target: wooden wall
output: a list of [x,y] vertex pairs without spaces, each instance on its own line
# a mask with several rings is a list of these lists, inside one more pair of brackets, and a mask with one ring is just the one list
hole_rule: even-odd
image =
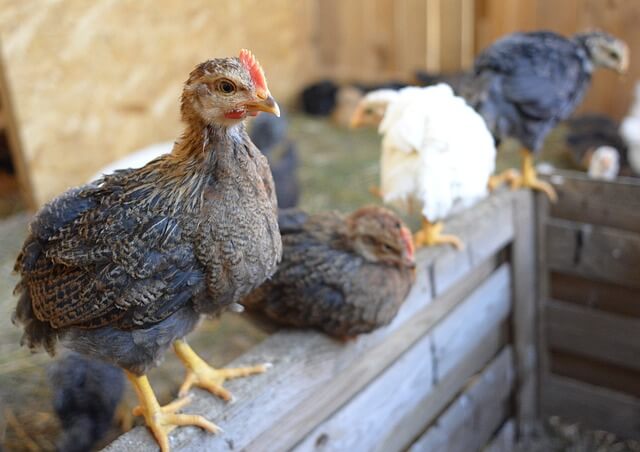
[[476,50],[481,50],[502,35],[516,31],[526,31],[540,29],[546,29],[569,35],[579,31],[597,28],[611,33],[627,42],[631,51],[629,72],[623,76],[604,70],[597,71],[591,88],[579,111],[605,112],[619,119],[626,114],[632,99],[633,87],[636,81],[640,79],[640,8],[640,2],[631,0],[476,0]]
[[574,421],[580,421],[593,428],[608,430],[621,436],[640,439],[640,268],[640,183],[635,179],[619,178],[615,183],[590,180],[582,173],[563,172],[550,177],[559,195],[558,203],[549,207],[543,197],[539,197],[540,239],[542,253],[541,322],[540,347],[542,407],[547,415],[560,415]]
[[186,0],[97,1],[71,0],[59,2],[0,0],[0,39],[3,74],[9,88],[3,97],[8,98],[17,129],[19,145],[14,147],[24,193],[32,205],[39,205],[70,186],[81,183],[107,163],[145,145],[175,138],[181,130],[178,113],[178,100],[182,84],[195,64],[211,57],[236,54],[242,46],[252,49],[266,70],[271,90],[281,103],[290,100],[305,80],[309,50],[308,1],[294,2],[287,0],[236,0],[232,1]]
[[474,0],[312,0],[313,34],[317,65],[317,76],[328,76],[346,80],[381,81],[393,78],[410,78],[416,69],[426,69],[430,71],[455,71],[472,63],[474,48]]

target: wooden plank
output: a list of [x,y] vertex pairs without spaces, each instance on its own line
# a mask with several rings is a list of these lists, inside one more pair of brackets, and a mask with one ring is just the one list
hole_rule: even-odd
[[471,376],[483,369],[486,365],[507,342],[508,330],[506,322],[494,329],[483,338],[473,344],[472,351],[465,357],[447,374],[435,385],[434,390],[425,397],[421,398],[415,409],[406,413],[400,417],[392,434],[383,440],[376,449],[380,451],[392,451],[405,450],[425,428],[425,426],[433,422],[436,418],[451,401],[456,394],[460,392]]
[[467,357],[477,343],[496,329],[508,315],[510,302],[508,265],[504,265],[479,287],[428,334],[373,382],[324,422],[319,425],[296,447],[295,451],[309,451],[321,444],[324,451],[359,450],[389,450],[389,448],[379,449],[385,438],[395,436],[403,415],[418,408],[422,399],[431,393],[433,385],[438,383]]
[[538,363],[537,375],[538,383],[538,408],[540,414],[541,390],[540,385],[543,377],[549,373],[549,357],[544,328],[546,324],[546,319],[544,313],[544,305],[549,295],[549,273],[547,259],[547,224],[549,213],[549,202],[547,196],[536,196],[536,239],[538,255],[538,283],[536,305],[536,313],[538,318],[536,331],[537,337]]
[[590,428],[606,430],[623,437],[640,439],[640,399],[615,391],[562,377],[549,375],[545,378],[543,386],[543,410],[545,414],[562,416],[568,420],[581,422]]
[[[237,403],[225,406],[207,395],[199,396],[190,406],[189,411],[201,414],[218,423],[226,432],[217,436],[206,434],[196,429],[182,428],[172,434],[171,440],[174,447],[196,450],[227,450],[232,443],[235,448],[254,450],[285,450],[293,446],[319,423],[362,389],[440,321],[494,271],[495,263],[491,260],[479,265],[463,281],[429,305],[423,304],[421,309],[408,318],[400,314],[391,325],[372,334],[363,336],[347,344],[343,344],[317,333],[285,330],[273,335],[239,359],[229,365],[234,366],[250,362],[271,362],[275,365],[268,373],[252,378],[235,380],[228,383],[228,388],[237,396]],[[146,429],[138,427],[119,439],[106,450],[153,450],[155,446]]]
[[635,288],[640,288],[640,235],[601,226],[594,226],[555,219],[550,219],[547,226],[547,240],[546,247],[549,268],[553,270],[587,277],[603,281],[611,282]]
[[536,239],[536,218],[534,210],[534,194],[529,191],[519,191],[514,199],[513,220],[515,235],[511,250],[511,257],[513,276],[514,303],[512,317],[516,379],[517,390],[515,395],[517,410],[516,417],[519,436],[523,436],[529,433],[538,417],[537,370],[537,293],[538,286],[537,273],[538,267]]
[[551,300],[546,303],[545,311],[547,340],[550,348],[562,351],[569,352],[640,371],[640,319],[629,318],[586,308],[569,303]]
[[640,397],[640,372],[631,370],[627,366],[623,367],[605,363],[586,357],[557,350],[552,350],[550,354],[550,371],[551,373],[581,381],[592,385],[605,387],[619,392],[628,394],[636,397]]
[[409,452],[429,451],[465,452],[479,449],[486,443],[508,415],[509,411],[509,396],[514,383],[514,374],[511,347],[506,347],[477,377],[473,378],[468,388],[447,409],[437,420],[410,448]]
[[640,318],[640,290],[605,282],[592,280],[575,275],[551,272],[550,277],[550,293],[548,298],[574,303],[579,305],[620,315]]
[[448,316],[433,329],[432,335],[435,365],[434,379],[437,383],[456,366],[459,360],[469,349],[474,340],[484,335],[507,317],[511,308],[511,280],[509,264],[503,264],[490,278],[474,291],[472,295],[464,302],[460,304]]
[[513,418],[505,422],[492,439],[489,444],[482,449],[482,452],[512,452],[515,448],[515,440],[516,422]]
[[567,171],[559,171],[546,178],[554,185],[558,194],[558,202],[551,206],[551,216],[557,218],[578,222],[583,222],[618,228],[633,232],[640,232],[640,180],[632,178],[620,178],[615,181],[604,181],[591,179],[583,173]]

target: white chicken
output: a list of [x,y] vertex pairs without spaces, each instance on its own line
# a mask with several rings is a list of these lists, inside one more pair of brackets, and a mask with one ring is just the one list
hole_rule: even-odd
[[629,113],[622,122],[620,128],[620,133],[628,148],[627,155],[630,166],[634,173],[640,175],[640,82],[636,82],[634,101],[630,109]]
[[380,194],[384,202],[409,209],[413,202],[420,206],[423,222],[422,228],[413,236],[417,246],[429,246],[439,244],[450,244],[462,249],[463,243],[455,236],[442,234],[444,218],[472,205],[487,195],[489,179],[495,168],[496,150],[493,138],[481,117],[460,97],[456,96],[448,85],[440,84],[426,88],[410,87],[397,91],[387,90],[369,93],[361,102],[353,116],[352,125],[374,124],[379,121],[379,132],[383,135],[381,162],[381,181]]

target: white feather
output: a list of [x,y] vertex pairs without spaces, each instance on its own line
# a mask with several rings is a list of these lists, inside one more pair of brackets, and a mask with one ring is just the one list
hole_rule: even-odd
[[174,144],[173,142],[164,142],[154,144],[132,153],[102,168],[102,169],[92,176],[91,181],[101,178],[104,175],[110,174],[119,169],[135,168],[139,168],[144,166],[151,161],[160,156],[171,152]]
[[378,131],[383,134],[381,164],[381,185],[384,201],[388,203],[406,205],[409,200],[416,200],[421,206],[422,214],[431,221],[436,221],[471,205],[487,195],[487,182],[495,167],[496,151],[494,141],[483,120],[463,99],[455,95],[448,85],[441,84],[427,88],[410,87],[400,90],[395,99],[390,102]]

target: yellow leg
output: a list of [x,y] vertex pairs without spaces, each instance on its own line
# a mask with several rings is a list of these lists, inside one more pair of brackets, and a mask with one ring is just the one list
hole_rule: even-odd
[[414,234],[414,242],[417,247],[426,246],[433,246],[441,244],[448,244],[452,245],[459,250],[465,248],[463,243],[457,236],[441,234],[445,224],[439,222],[434,224],[429,222],[426,218],[422,220],[422,229]]
[[264,364],[248,367],[240,368],[218,369],[213,368],[200,358],[187,343],[181,340],[174,341],[174,350],[187,369],[187,375],[179,391],[180,396],[187,394],[190,388],[194,385],[201,387],[216,395],[226,401],[230,401],[232,398],[232,394],[223,387],[223,382],[229,379],[244,377],[265,372],[270,366],[270,364]]
[[162,452],[170,451],[168,433],[177,426],[190,425],[198,426],[208,431],[215,433],[221,431],[217,426],[199,415],[179,414],[174,413],[190,402],[190,398],[186,397],[175,401],[165,406],[160,406],[146,376],[138,376],[128,372],[126,373],[134,388],[141,405],[133,409],[133,414],[137,416],[142,415],[144,418],[147,426],[151,431],[158,443]]
[[380,186],[370,186],[369,189],[369,193],[373,195],[375,197],[379,199],[381,199],[383,198],[383,194]]
[[513,189],[521,188],[522,187],[540,191],[546,194],[551,202],[557,202],[557,194],[554,188],[547,182],[539,180],[533,162],[533,154],[525,148],[522,152],[523,159],[522,168],[522,175],[512,180],[511,185]]

